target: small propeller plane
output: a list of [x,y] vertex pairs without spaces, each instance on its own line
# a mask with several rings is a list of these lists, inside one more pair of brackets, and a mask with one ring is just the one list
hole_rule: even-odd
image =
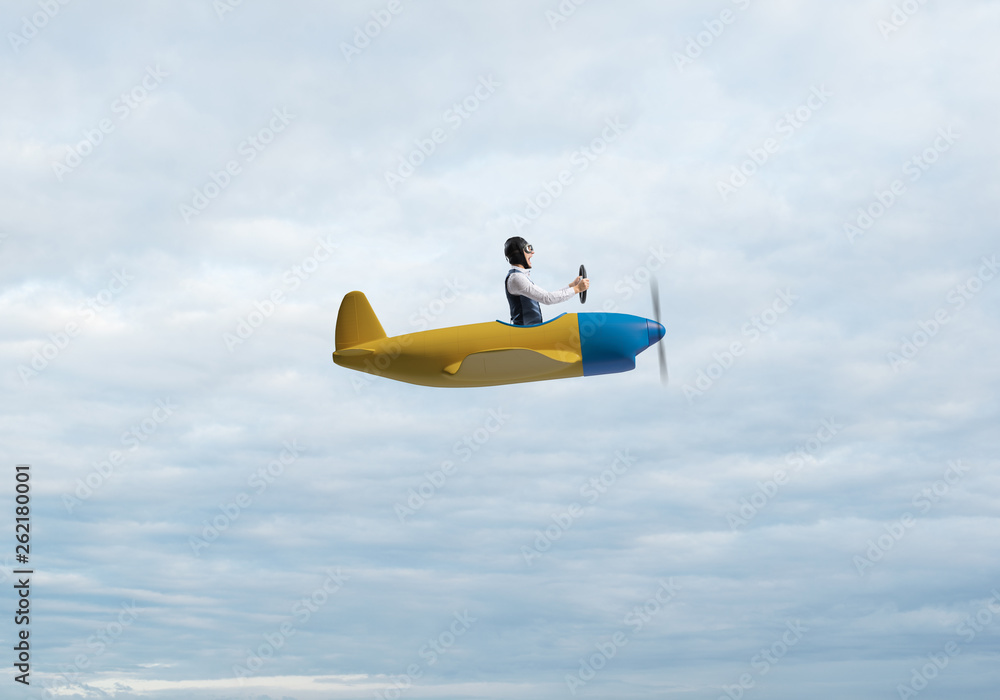
[[[340,366],[412,384],[439,387],[479,387],[624,372],[634,369],[636,356],[665,336],[665,327],[657,321],[636,316],[614,313],[564,313],[544,323],[528,326],[518,326],[499,321],[428,330],[388,338],[364,293],[353,290],[344,297],[338,313],[333,361]],[[661,373],[665,380],[665,358],[659,345]],[[654,296],[654,310],[658,309],[658,301]]]

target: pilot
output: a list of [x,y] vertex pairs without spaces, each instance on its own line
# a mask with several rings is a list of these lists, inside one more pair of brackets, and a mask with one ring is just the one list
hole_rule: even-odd
[[524,326],[539,324],[543,322],[539,303],[550,304],[560,303],[589,288],[589,279],[578,277],[566,287],[553,292],[544,291],[530,280],[531,259],[534,253],[533,247],[522,237],[511,237],[505,242],[504,253],[511,266],[505,281],[505,292],[509,304],[512,324]]

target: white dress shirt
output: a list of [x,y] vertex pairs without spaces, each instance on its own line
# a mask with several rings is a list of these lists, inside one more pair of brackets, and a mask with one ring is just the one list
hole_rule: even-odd
[[576,292],[568,286],[553,292],[549,292],[534,284],[530,279],[530,270],[524,270],[520,268],[512,267],[511,269],[523,273],[510,275],[507,280],[507,290],[513,295],[525,296],[540,303],[549,305],[562,302],[574,296]]

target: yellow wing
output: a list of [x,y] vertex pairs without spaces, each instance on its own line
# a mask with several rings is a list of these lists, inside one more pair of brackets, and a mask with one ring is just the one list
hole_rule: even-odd
[[523,378],[543,376],[564,370],[567,366],[582,360],[581,355],[570,351],[552,350],[535,350],[520,348],[511,348],[486,351],[469,354],[459,362],[452,363],[444,368],[445,372],[460,380],[482,380],[489,378],[499,380],[516,377]]

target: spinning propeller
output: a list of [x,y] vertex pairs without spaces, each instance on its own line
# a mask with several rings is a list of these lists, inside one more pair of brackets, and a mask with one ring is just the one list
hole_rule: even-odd
[[[650,277],[650,287],[654,319],[658,323],[662,324],[660,316],[660,304],[658,284],[657,280],[654,275]],[[663,338],[656,343],[659,362],[661,381],[665,386],[668,382],[668,373]]]

